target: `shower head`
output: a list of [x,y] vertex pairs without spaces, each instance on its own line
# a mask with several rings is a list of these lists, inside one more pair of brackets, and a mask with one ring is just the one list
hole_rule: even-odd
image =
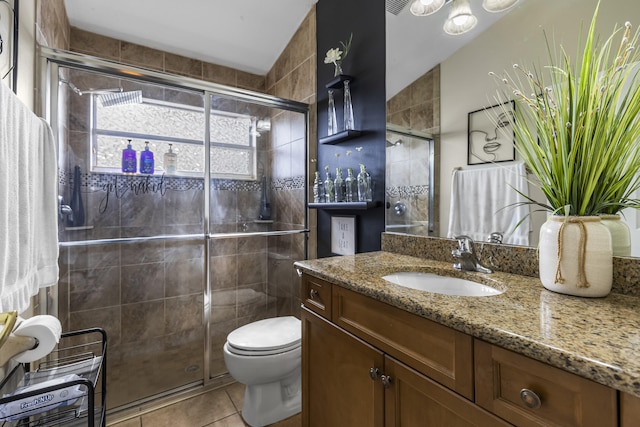
[[402,141],[401,137],[397,136],[392,136],[386,139],[386,147],[392,147],[396,146],[401,145],[403,141]]
[[125,92],[108,93],[104,93],[99,95],[100,100],[104,108],[105,107],[118,106],[123,105],[136,104],[140,104],[143,102],[141,90],[137,90],[133,91]]

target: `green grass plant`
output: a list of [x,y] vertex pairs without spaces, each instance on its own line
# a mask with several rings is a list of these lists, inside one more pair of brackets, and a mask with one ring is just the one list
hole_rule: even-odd
[[515,64],[512,73],[498,78],[511,89],[502,93],[502,99],[513,97],[516,101],[514,130],[517,150],[548,200],[540,202],[527,197],[527,204],[537,204],[550,211],[561,214],[582,216],[617,213],[627,207],[640,208],[640,200],[632,196],[640,186],[640,90],[639,86],[640,54],[637,49],[638,33],[632,34],[631,24],[615,28],[609,37],[602,41],[595,30],[599,4],[595,11],[585,40],[574,63],[562,46],[554,48],[547,38],[549,64],[533,66],[531,70]]

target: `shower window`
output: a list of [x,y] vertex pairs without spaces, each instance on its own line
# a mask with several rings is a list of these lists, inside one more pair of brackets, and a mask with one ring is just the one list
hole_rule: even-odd
[[[202,176],[204,172],[204,147],[202,141],[205,116],[202,108],[160,101],[145,99],[139,104],[112,106],[104,106],[97,95],[92,97],[92,170],[98,172],[119,172],[121,167],[121,154],[130,139],[132,147],[138,152],[143,151],[147,140],[154,157],[156,174],[162,174],[164,170],[164,153],[168,152],[170,147],[178,156],[178,175],[189,176]],[[256,175],[256,119],[250,116],[219,111],[212,111],[210,117],[211,173],[213,177],[254,180]]]

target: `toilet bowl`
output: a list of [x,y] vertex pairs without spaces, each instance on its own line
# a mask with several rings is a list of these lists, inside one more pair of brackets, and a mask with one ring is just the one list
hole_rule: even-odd
[[224,358],[227,369],[233,378],[246,386],[242,412],[242,416],[246,423],[253,427],[261,427],[285,419],[301,411],[301,390],[300,386],[301,364],[301,325],[300,320],[292,316],[265,319],[245,325],[229,333],[224,348]]

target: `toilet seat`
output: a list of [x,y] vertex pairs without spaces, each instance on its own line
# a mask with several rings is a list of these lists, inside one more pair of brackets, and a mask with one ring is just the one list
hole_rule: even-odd
[[291,351],[301,346],[301,325],[300,320],[292,316],[286,316],[266,319],[251,323],[243,326],[231,332],[227,337],[227,347],[229,352],[240,355],[251,356],[258,356],[269,355]]

